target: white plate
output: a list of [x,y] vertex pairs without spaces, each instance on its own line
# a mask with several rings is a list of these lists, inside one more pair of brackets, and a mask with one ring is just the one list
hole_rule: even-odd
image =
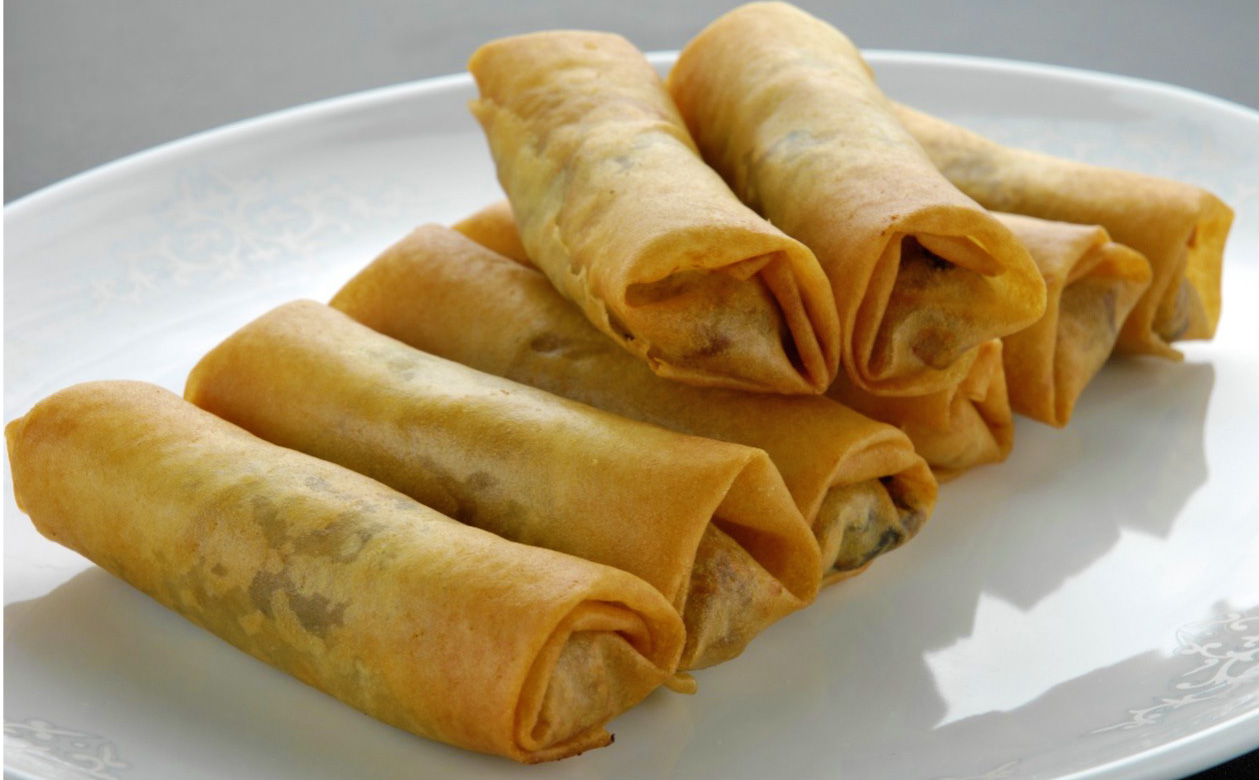
[[[556,765],[530,769],[441,746],[387,727],[241,654],[33,532],[5,485],[5,766],[14,777],[123,779],[484,777],[959,778],[1165,778],[1179,776],[1259,746],[1259,484],[1252,465],[1259,436],[1259,197],[1259,115],[1228,103],[1165,86],[1068,70],[958,57],[872,52],[870,57],[888,94],[1012,143],[1193,181],[1216,191],[1239,212],[1227,254],[1224,320],[1214,343],[1189,345],[1184,364],[1132,359],[1110,365],[1085,396],[1066,431],[1020,422],[1012,458],[945,486],[937,514],[917,540],[767,632],[739,659],[701,674],[695,698],[660,692],[613,723],[617,744]],[[94,378],[143,378],[180,391],[186,370],[214,343],[269,307],[298,296],[324,299],[379,251],[421,221],[451,222],[499,195],[483,139],[464,106],[473,89],[464,75],[361,94],[236,125],[121,161],[28,197],[6,209],[6,422],[58,387]]]

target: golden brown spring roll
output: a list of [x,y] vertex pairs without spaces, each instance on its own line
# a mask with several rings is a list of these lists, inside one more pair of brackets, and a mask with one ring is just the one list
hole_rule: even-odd
[[872,418],[902,429],[940,481],[952,479],[968,469],[1005,460],[1012,448],[1014,427],[1002,358],[1003,348],[1001,339],[993,339],[981,345],[966,377],[956,386],[922,396],[878,396],[862,391],[843,379],[835,383],[828,391],[829,396]]
[[512,204],[524,248],[562,294],[577,303],[592,323],[663,376],[697,384],[789,393],[821,393],[838,368],[838,322],[828,282],[812,253],[746,207],[700,158],[656,71],[627,40],[611,34],[561,31],[501,39],[482,46],[468,63],[481,94],[471,107],[485,131],[501,183]]
[[987,208],[1046,219],[1105,227],[1112,239],[1143,254],[1152,266],[1152,281],[1124,323],[1116,349],[1179,359],[1181,354],[1170,345],[1173,341],[1212,338],[1220,315],[1223,253],[1233,217],[1232,210],[1211,193],[1192,185],[1138,173],[1072,161],[1029,150],[1006,147],[959,126],[903,106],[896,106],[897,116],[947,178]]
[[426,351],[622,415],[686,433],[764,449],[776,465],[800,511],[812,525],[822,551],[820,572],[855,571],[915,535],[934,507],[937,487],[929,470],[902,432],[875,422],[823,397],[777,395],[690,386],[659,378],[597,331],[535,271],[495,254],[449,228],[427,224],[397,243],[348,283],[333,299],[332,305],[377,330]]
[[546,547],[628,571],[658,588],[683,616],[688,636],[680,668],[700,668],[733,658],[766,626],[810,602],[817,591],[818,545],[768,456],[759,449],[686,435],[616,415],[419,351],[362,325],[341,312],[310,300],[283,305],[245,326],[205,356],[188,377],[188,400],[270,441],[335,462],[376,479],[456,519],[519,542]]
[[843,368],[857,387],[877,394],[920,395],[955,385],[964,377],[980,343],[1030,326],[1045,310],[1045,288],[1027,252],[1004,226],[945,179],[899,123],[856,47],[837,29],[785,3],[752,3],[731,11],[707,27],[684,48],[668,77],[668,86],[705,159],[722,174],[738,195],[781,229],[811,247],[830,280],[839,310]]
[[1016,412],[1059,428],[1068,422],[1080,394],[1110,356],[1123,323],[1152,279],[1149,264],[1141,254],[1111,240],[1104,228],[1052,221],[1003,213],[998,217],[1018,235],[1036,262],[1048,287],[1048,304],[1045,316],[1033,326],[1004,338],[1003,360],[1011,407]]
[[521,240],[509,200],[502,200],[493,203],[471,214],[455,223],[451,227],[481,245],[502,256],[535,269],[538,267],[530,260]]
[[57,392],[5,427],[16,500],[43,535],[78,552],[229,643],[390,724],[449,744],[529,762],[563,758],[612,741],[604,723],[657,687],[673,671],[685,637],[678,615],[655,589],[625,572],[547,550],[520,545],[456,522],[360,474],[263,441],[155,386],[134,382],[96,382]]

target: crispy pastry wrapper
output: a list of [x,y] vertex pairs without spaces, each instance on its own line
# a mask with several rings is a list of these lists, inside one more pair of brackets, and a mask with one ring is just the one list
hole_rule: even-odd
[[296,301],[274,309],[238,331],[205,356],[189,375],[185,396],[193,403],[274,443],[308,453],[366,474],[456,519],[522,543],[546,547],[625,570],[656,587],[682,615],[688,632],[680,668],[701,668],[735,657],[763,628],[810,602],[817,592],[818,545],[768,456],[759,449],[692,436],[610,413],[425,353],[369,328],[341,312],[312,301]]
[[966,376],[957,385],[922,396],[879,396],[863,391],[841,378],[827,391],[829,396],[872,418],[895,426],[904,431],[940,481],[949,480],[974,467],[1003,461],[1012,449],[1014,429],[1006,376],[1002,362],[1003,349],[1002,340],[993,339],[980,346]]
[[596,330],[535,271],[496,254],[449,228],[426,224],[390,248],[342,288],[331,304],[372,328],[414,346],[470,366],[619,414],[689,434],[760,448],[768,453],[804,517],[810,522],[822,552],[818,574],[855,571],[914,536],[935,507],[937,484],[902,432],[869,419],[823,397],[777,395],[692,386],[660,379]]
[[481,95],[470,105],[486,134],[500,180],[518,220],[522,245],[559,291],[580,307],[592,323],[663,376],[697,384],[787,393],[821,393],[838,370],[838,321],[828,281],[812,252],[743,205],[718,175],[702,162],[658,75],[642,54],[623,38],[605,33],[558,31],[499,39],[479,48],[468,63]]
[[136,382],[95,382],[57,392],[5,427],[17,503],[43,535],[78,552],[227,642],[384,721],[432,739],[525,762],[559,759],[611,742],[605,722],[640,700],[673,673],[685,637],[678,615],[654,588],[624,572],[552,551],[520,545],[464,525],[355,472],[263,441],[158,387]]
[[501,256],[540,271],[532,261],[522,243],[510,201],[502,200],[490,204],[451,225],[451,227],[474,241]]
[[1029,250],[1046,282],[1049,300],[1045,316],[1033,326],[1004,338],[1003,360],[1011,407],[1018,413],[1057,427],[1065,426],[1081,393],[1111,354],[1123,323],[1151,282],[1151,268],[1143,255],[1111,240],[1104,228],[1000,213],[999,218],[1011,228]]
[[955,385],[965,376],[980,344],[1031,325],[1045,310],[1045,288],[1027,252],[1004,226],[945,179],[898,122],[857,48],[837,29],[785,3],[751,3],[721,16],[686,45],[668,77],[668,87],[703,155],[744,201],[813,250],[831,282],[840,318],[843,368],[854,385],[868,392],[891,395],[921,395]]
[[950,181],[987,208],[1051,220],[1105,227],[1112,240],[1144,254],[1152,269],[1152,281],[1123,324],[1117,350],[1180,359],[1180,353],[1170,345],[1177,340],[1212,339],[1220,316],[1223,255],[1234,212],[1215,195],[1197,186],[1139,173],[1077,162],[1029,150],[1006,147],[969,130],[902,105],[896,105],[897,117],[928,153],[932,161]]

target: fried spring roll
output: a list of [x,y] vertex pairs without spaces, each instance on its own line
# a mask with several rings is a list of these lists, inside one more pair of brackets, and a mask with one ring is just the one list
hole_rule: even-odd
[[746,207],[700,158],[658,75],[640,52],[620,36],[575,31],[532,34],[498,40],[479,48],[468,64],[481,93],[471,108],[485,131],[501,183],[512,204],[526,251],[562,294],[574,301],[595,325],[662,375],[691,383],[787,393],[821,393],[838,368],[838,322],[830,287],[813,253]]
[[937,478],[942,481],[954,478],[968,469],[1005,460],[1012,448],[1014,427],[1006,377],[1002,361],[1003,347],[1001,339],[994,339],[981,345],[966,377],[956,386],[922,396],[911,397],[877,396],[860,390],[842,379],[827,390],[829,396],[874,419],[896,426],[905,432],[918,452],[931,467]]
[[[1012,411],[1002,361],[1002,341],[994,338],[979,347],[966,375],[957,385],[922,396],[878,396],[858,389],[842,374],[828,390],[827,396],[869,417],[902,429],[939,479],[950,479],[973,467],[1003,461],[1009,454],[1013,441]],[[509,203],[497,201],[451,226],[473,240],[515,262],[528,266],[532,264],[515,236]],[[862,544],[850,535],[849,543],[855,550]]]
[[938,486],[904,434],[821,397],[785,396],[690,386],[660,379],[598,332],[535,271],[495,254],[449,228],[429,224],[419,228],[385,252],[339,291],[331,304],[374,329],[426,351],[622,415],[686,433],[764,449],[773,460],[802,514],[811,524],[822,551],[819,574],[855,571],[914,536],[933,510]]
[[1048,304],[1045,316],[1033,326],[1004,338],[1003,360],[1011,407],[1016,412],[1059,428],[1067,424],[1080,395],[1111,354],[1122,325],[1151,281],[1150,265],[1140,253],[1111,240],[1104,228],[1004,214],[998,216],[1011,228],[1030,251],[1047,284]]
[[680,664],[683,669],[703,668],[736,656],[762,629],[811,601],[817,591],[818,546],[768,456],[762,450],[683,434],[625,418],[428,354],[367,328],[339,311],[309,300],[281,306],[242,328],[205,356],[189,376],[185,395],[190,401],[264,438],[362,472],[454,518],[519,542],[546,547],[628,571],[658,588],[683,616],[688,636]]
[[668,77],[668,86],[701,152],[746,203],[814,251],[834,289],[840,320],[843,368],[857,388],[878,394],[920,395],[955,385],[965,376],[980,344],[1029,326],[1044,312],[1046,289],[1025,249],[1004,226],[945,179],[896,119],[857,48],[837,29],[785,3],[751,3],[723,15],[686,45]]
[[459,523],[347,469],[263,441],[157,387],[137,382],[97,382],[56,392],[5,428],[17,503],[43,535],[78,552],[185,617],[243,650],[388,723],[432,739],[529,763],[562,758],[612,741],[604,723],[645,696],[672,673],[683,644],[683,628],[674,610],[654,588],[624,572],[551,551],[519,545]]
[[1138,173],[1072,161],[1029,150],[1006,147],[959,126],[903,106],[896,106],[897,116],[947,178],[987,208],[1053,220],[1105,227],[1111,239],[1144,254],[1152,269],[1152,281],[1125,321],[1117,342],[1118,350],[1180,359],[1180,353],[1170,345],[1176,340],[1212,339],[1221,313],[1220,287],[1224,249],[1234,212],[1213,194],[1193,185]]
[[454,223],[451,227],[479,244],[504,257],[537,270],[537,266],[531,260],[521,241],[510,202],[505,200],[493,203]]

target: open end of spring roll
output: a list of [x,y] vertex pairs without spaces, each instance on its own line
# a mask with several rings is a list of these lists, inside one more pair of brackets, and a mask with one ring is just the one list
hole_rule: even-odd
[[[844,499],[827,495],[853,484],[882,481],[896,508],[877,521],[892,530],[898,544],[912,537],[933,511],[937,487],[928,467],[904,434],[892,427],[876,422],[824,397],[786,396],[690,386],[660,379],[596,330],[535,271],[500,256],[446,227],[426,224],[390,248],[341,289],[331,304],[377,331],[443,357],[621,415],[685,433],[754,447],[766,451],[823,548],[819,574],[833,569],[847,518],[870,524],[868,513],[843,513]],[[865,560],[894,548],[880,533],[862,535],[875,542],[863,551],[851,550],[846,560]]]
[[1003,461],[1012,449],[1014,426],[1003,361],[1003,340],[994,339],[980,346],[966,376],[955,386],[923,396],[909,397],[877,396],[863,391],[841,379],[828,391],[828,395],[875,419],[895,426],[904,431],[940,480],[950,479],[973,467]]
[[185,395],[190,401],[270,441],[329,460],[368,475],[456,519],[519,542],[551,548],[628,571],[658,588],[685,617],[688,635],[682,668],[701,668],[735,656],[759,631],[810,601],[816,593],[817,545],[766,453],[753,448],[686,435],[616,415],[419,351],[357,322],[341,312],[310,300],[283,305],[249,324],[211,351],[190,373]]
[[1151,280],[1150,266],[1142,254],[1111,240],[1104,228],[1004,214],[998,216],[1011,228],[1030,251],[1047,284],[1048,304],[1045,316],[1033,326],[1004,338],[1003,359],[1011,407],[1019,413],[1057,427],[1065,426],[1081,393],[1110,355],[1124,322]]
[[[863,572],[874,558],[897,547],[914,536],[929,514],[935,491],[921,469],[889,467],[887,460],[895,462],[896,445],[886,448],[890,457],[865,472],[889,475],[901,471],[903,475],[861,478],[851,472],[852,464],[863,458],[859,455],[840,460],[825,492],[818,491],[818,476],[795,481],[802,507],[815,506],[809,513],[819,543],[824,584]],[[969,466],[1003,459],[1011,446],[1013,425],[1003,389],[988,381],[1000,361],[987,355],[973,365],[963,386],[952,392],[948,421],[933,418],[933,428],[955,431],[952,436],[919,436],[920,442],[950,473]],[[453,229],[500,255],[526,266],[532,266],[516,236],[510,205],[504,201],[489,205],[453,225]],[[842,423],[848,431],[874,426],[851,416]],[[825,405],[812,405],[822,419],[838,417]],[[801,429],[819,430],[814,420],[798,420]],[[776,460],[782,461],[793,444],[785,441]],[[764,438],[757,437],[758,446],[765,446]],[[936,404],[949,395],[941,392]],[[801,410],[808,404],[795,403]]]
[[1027,327],[1044,311],[1045,288],[1027,252],[1004,226],[944,178],[897,120],[856,47],[837,29],[785,3],[752,3],[725,14],[687,44],[669,75],[668,86],[702,154],[746,203],[813,250],[832,284],[840,319],[843,367],[854,385],[878,394],[919,395],[954,385],[966,374],[975,349],[984,342]]
[[1171,346],[1173,341],[1212,338],[1220,315],[1221,299],[1220,288],[1224,249],[1234,212],[1212,193],[1193,185],[1139,173],[1072,161],[1029,150],[1006,147],[969,130],[898,104],[895,114],[949,181],[987,208],[1051,220],[1105,227],[1112,240],[1142,253],[1151,265],[1152,281],[1125,321],[1117,343],[1118,350],[1179,359],[1180,353]]
[[813,254],[745,206],[699,156],[658,75],[644,56],[625,39],[612,34],[561,31],[503,38],[480,47],[468,64],[481,92],[471,107],[486,133],[501,182],[519,224],[523,248],[561,293],[578,305],[594,325],[664,376],[692,383],[788,393],[820,393],[838,371],[838,322],[829,285]]
[[526,762],[561,758],[610,743],[606,720],[639,701],[673,672],[685,637],[678,615],[655,589],[625,572],[547,550],[526,547],[466,526],[357,473],[263,441],[158,387],[136,382],[95,382],[57,392],[5,427],[16,499],[43,535],[78,552],[224,640],[377,718],[425,737]]

